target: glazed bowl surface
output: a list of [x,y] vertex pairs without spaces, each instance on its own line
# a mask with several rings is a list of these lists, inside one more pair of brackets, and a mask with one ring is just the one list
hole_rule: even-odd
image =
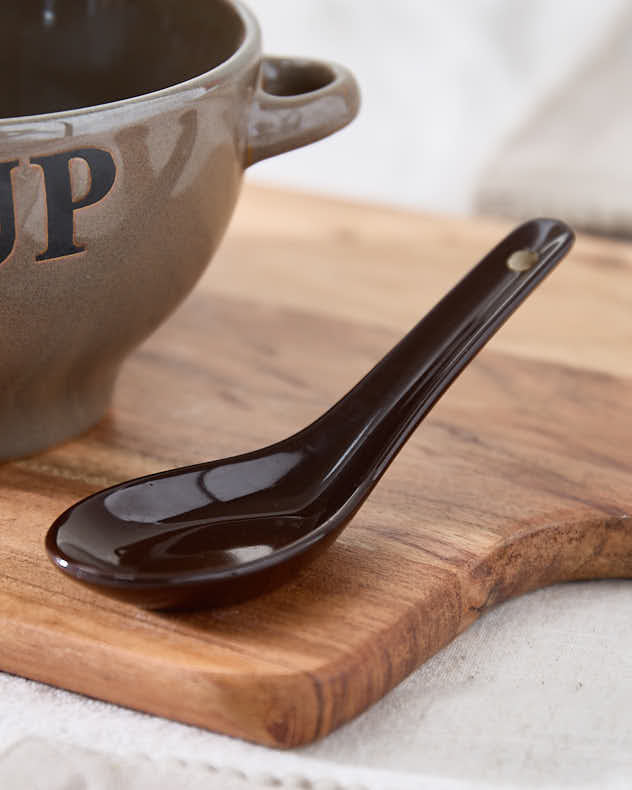
[[338,64],[262,56],[260,27],[252,13],[240,3],[224,0],[27,0],[2,13],[14,34],[0,56],[0,64],[14,77],[0,101],[0,460],[31,454],[94,425],[108,407],[120,362],[170,314],[191,290],[215,252],[234,209],[245,168],[260,160],[320,139],[348,123],[357,113],[359,100],[357,84],[349,72]]

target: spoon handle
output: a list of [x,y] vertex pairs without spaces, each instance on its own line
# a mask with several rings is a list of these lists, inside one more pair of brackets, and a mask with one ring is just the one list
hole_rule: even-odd
[[574,234],[564,223],[548,219],[535,219],[514,230],[490,252],[339,402],[307,429],[313,439],[314,450],[332,464],[328,475],[353,474],[353,468],[366,471],[367,463],[373,467],[372,484],[376,482],[411,433],[453,381],[514,311],[566,254],[574,242]]

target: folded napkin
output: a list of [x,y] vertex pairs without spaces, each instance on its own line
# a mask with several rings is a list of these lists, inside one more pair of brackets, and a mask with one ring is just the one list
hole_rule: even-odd
[[529,117],[516,134],[496,152],[480,177],[473,208],[480,212],[521,218],[537,215],[559,216],[581,229],[613,235],[632,237],[632,101],[630,97],[630,75],[632,71],[632,8],[620,17],[616,28],[587,63]]

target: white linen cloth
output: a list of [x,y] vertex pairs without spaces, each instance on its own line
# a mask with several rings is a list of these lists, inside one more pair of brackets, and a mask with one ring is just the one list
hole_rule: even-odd
[[467,788],[630,788],[632,776],[632,583],[625,581],[564,584],[527,595],[492,610],[363,715],[318,743],[290,752],[275,751],[89,699],[28,681],[0,674],[0,743],[13,745],[0,756],[0,787],[4,790],[175,790],[261,790],[272,787],[299,790],[463,790]]
[[483,212],[516,217],[562,215],[567,222],[583,229],[628,237],[632,236],[632,102],[630,98],[630,76],[632,72],[632,4],[621,17],[619,26],[611,32],[602,49],[589,58],[583,67],[567,79],[496,153],[483,171],[474,203],[476,209]]

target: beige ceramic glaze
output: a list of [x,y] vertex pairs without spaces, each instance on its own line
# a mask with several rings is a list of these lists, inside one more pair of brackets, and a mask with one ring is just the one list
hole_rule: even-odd
[[125,355],[154,329],[190,291],[219,244],[235,204],[245,166],[320,138],[347,124],[358,110],[358,86],[347,71],[335,65],[261,56],[259,28],[251,13],[238,3],[216,0],[26,0],[3,12],[3,28],[13,31],[0,56],[9,87],[0,100],[0,459],[29,454],[89,427],[108,405],[118,368]]

